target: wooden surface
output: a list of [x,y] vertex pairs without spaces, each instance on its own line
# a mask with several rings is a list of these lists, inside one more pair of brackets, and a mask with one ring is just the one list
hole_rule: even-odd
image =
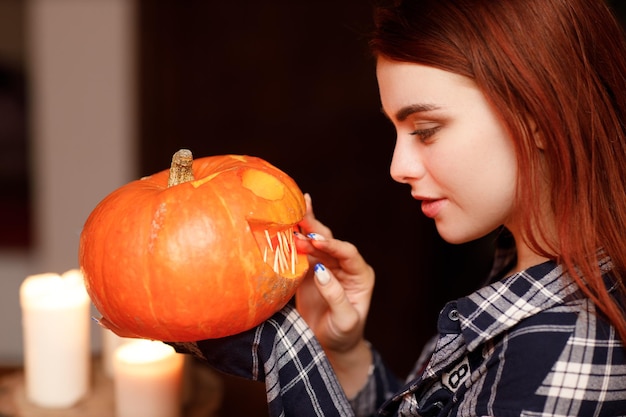
[[[114,394],[113,381],[103,373],[99,360],[94,360],[92,371],[92,383],[90,393],[76,405],[70,408],[60,409],[54,409],[42,408],[30,403],[26,397],[24,375],[22,369],[10,369],[0,370],[0,417],[114,417]],[[183,402],[181,416],[188,417],[217,417],[223,394],[221,377],[213,371],[201,364],[189,359],[186,370],[183,387]]]

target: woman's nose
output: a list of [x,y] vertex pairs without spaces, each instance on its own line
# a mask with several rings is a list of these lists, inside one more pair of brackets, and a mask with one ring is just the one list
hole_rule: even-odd
[[411,181],[418,180],[423,177],[425,173],[425,169],[420,152],[408,143],[398,138],[394,150],[390,170],[391,177],[396,181],[400,183],[410,183]]

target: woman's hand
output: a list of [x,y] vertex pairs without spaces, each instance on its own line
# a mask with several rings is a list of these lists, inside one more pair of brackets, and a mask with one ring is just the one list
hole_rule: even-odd
[[365,261],[353,244],[333,238],[331,230],[314,217],[310,196],[306,193],[307,211],[300,225],[303,234],[297,236],[296,240],[299,252],[308,253],[311,271],[297,291],[296,300],[297,309],[311,328],[323,347],[346,393],[349,397],[357,393],[366,382],[372,360],[369,345],[365,342],[363,334],[374,285],[374,271]]

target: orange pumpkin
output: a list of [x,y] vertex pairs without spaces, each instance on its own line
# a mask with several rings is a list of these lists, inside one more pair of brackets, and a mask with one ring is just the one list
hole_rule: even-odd
[[79,262],[91,300],[103,317],[102,324],[122,336],[181,342],[228,336],[252,328],[280,309],[289,301],[308,268],[306,256],[296,252],[293,231],[305,213],[304,198],[296,183],[288,175],[262,159],[250,156],[224,155],[202,158],[192,161],[190,151],[181,150],[173,158],[172,168],[122,186],[100,202],[87,219],[80,237]]

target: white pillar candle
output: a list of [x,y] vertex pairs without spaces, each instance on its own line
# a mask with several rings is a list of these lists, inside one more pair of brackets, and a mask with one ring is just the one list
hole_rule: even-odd
[[33,403],[41,407],[58,408],[71,407],[86,395],[89,389],[90,359],[90,300],[84,286],[82,274],[77,270],[69,270],[61,276],[53,273],[33,275],[26,278],[20,288],[20,300],[22,311],[25,381],[27,398]]
[[109,329],[101,327],[102,343],[101,360],[103,369],[106,376],[113,379],[113,356],[117,348],[125,344],[138,339],[121,337],[117,335]]
[[115,352],[113,364],[116,417],[179,417],[181,413],[181,390],[184,355],[176,353],[172,347],[161,342],[145,340],[138,340],[122,345]]

